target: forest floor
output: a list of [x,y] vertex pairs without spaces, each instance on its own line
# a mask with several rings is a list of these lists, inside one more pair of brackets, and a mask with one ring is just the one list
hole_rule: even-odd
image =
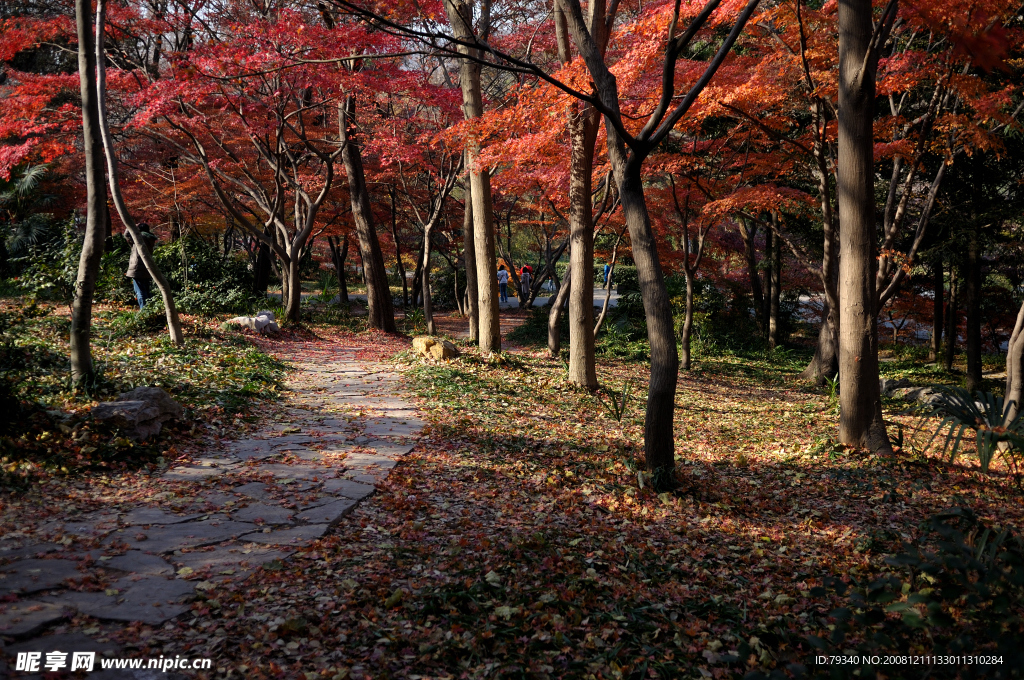
[[[901,575],[883,559],[924,535],[927,517],[954,506],[968,507],[990,526],[1021,527],[1020,493],[1003,474],[984,474],[970,458],[953,464],[906,441],[893,457],[846,450],[835,443],[837,413],[833,399],[797,380],[798,362],[734,357],[703,358],[680,381],[675,424],[680,487],[676,493],[655,493],[642,470],[642,407],[647,376],[643,363],[603,357],[598,374],[609,395],[633,385],[631,405],[619,421],[597,396],[568,386],[564,363],[527,347],[485,358],[469,347],[451,363],[430,363],[412,355],[406,338],[316,327],[254,342],[266,354],[312,366],[334,349],[358,349],[362,360],[393,365],[426,425],[411,452],[375,486],[377,491],[320,538],[285,560],[269,562],[244,579],[203,587],[187,613],[166,624],[117,627],[79,615],[55,631],[104,636],[137,657],[211,657],[215,668],[199,677],[302,678],[625,678],[730,677],[810,660],[809,635],[827,636],[828,612],[844,599],[815,589],[834,576],[866,582],[880,575]],[[72,484],[40,486],[20,498],[51,499],[56,490],[74,490],[59,512],[91,492],[87,472]],[[25,516],[7,495],[4,533],[15,532]],[[282,402],[260,406],[287,429],[288,394]],[[897,415],[906,404],[886,403],[887,417],[912,429],[913,415]],[[105,481],[127,493],[137,479],[121,472]],[[441,328],[454,334],[460,322],[441,320]],[[316,381],[316,372],[290,377],[290,381]]]

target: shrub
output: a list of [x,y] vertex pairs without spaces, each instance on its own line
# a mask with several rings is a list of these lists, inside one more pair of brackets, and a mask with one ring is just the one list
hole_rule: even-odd
[[79,260],[84,236],[77,233],[73,218],[47,231],[45,236],[25,248],[25,254],[11,261],[16,268],[20,269],[19,284],[22,291],[32,297],[56,301],[70,306],[73,300]]
[[[999,664],[974,665],[957,663],[915,667],[914,677],[958,677],[1018,678],[1024,666],[1024,652],[1019,641],[1024,638],[1024,541],[1009,530],[985,526],[970,509],[957,508],[931,517],[926,535],[914,543],[903,545],[903,552],[884,560],[896,573],[867,583],[826,580],[826,587],[848,597],[850,606],[834,610],[829,614],[835,622],[829,638],[808,637],[809,643],[823,654],[894,655],[910,654],[927,656],[992,655],[1002,658]],[[832,677],[875,677],[875,670],[891,671],[884,666],[864,663],[831,668]],[[818,587],[811,594],[823,597],[827,589]]]
[[[440,272],[433,273],[431,279],[432,302],[435,307],[441,309],[458,309],[455,297],[455,279],[456,273],[449,267]],[[467,282],[465,270],[459,270],[458,275],[459,296],[463,300],[466,293]]]
[[198,238],[186,238],[156,248],[153,256],[171,285],[180,312],[209,316],[224,312],[248,312],[265,303],[253,290],[254,284],[248,261],[231,255],[225,256],[208,243]]

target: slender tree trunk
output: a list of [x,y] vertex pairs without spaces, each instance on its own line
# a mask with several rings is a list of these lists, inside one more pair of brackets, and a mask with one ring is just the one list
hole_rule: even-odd
[[[569,185],[570,268],[577,273],[569,294],[569,318],[570,352],[568,373],[569,383],[591,390],[598,388],[595,363],[593,279],[594,242],[593,227],[592,180],[595,147],[600,120],[597,111],[587,103],[573,101],[567,109],[570,144]],[[572,56],[564,6],[555,0],[555,27],[560,61],[567,66],[571,62]],[[588,7],[587,25],[599,48],[604,44],[604,0],[597,0]]]
[[435,326],[433,316],[430,282],[431,235],[432,225],[428,225],[424,231],[424,242],[422,266],[422,277],[423,309],[427,328],[427,332],[430,336],[435,334]]
[[842,0],[838,10],[839,40],[838,192],[840,213],[840,335],[839,339],[840,385],[840,441],[845,444],[881,452],[892,452],[883,420],[878,376],[876,294],[876,243],[873,154],[873,117],[876,64],[869,53],[872,31],[872,0]]
[[[339,287],[339,304],[348,310],[349,304],[349,296],[345,268],[345,263],[347,259],[349,244],[347,236],[335,237],[329,236],[328,241]],[[341,243],[340,249],[338,243],[339,239]]]
[[654,482],[656,487],[663,488],[673,485],[669,477],[675,467],[674,428],[674,413],[679,364],[669,298],[645,199],[641,174],[641,160],[634,157],[624,163],[617,153],[614,159],[624,220],[629,229],[634,261],[636,265],[645,312],[651,356],[649,388],[645,422],[645,456],[647,468],[656,475]]
[[400,249],[400,243],[397,228],[396,198],[393,186],[389,191],[391,202],[391,230],[395,245],[396,257],[396,267],[401,281],[403,293],[403,307],[409,307],[409,294],[406,273],[402,259]]
[[934,284],[933,289],[933,325],[930,356],[931,361],[938,361],[940,352],[943,333],[944,279],[943,261],[940,254],[936,259],[933,265]]
[[592,169],[598,122],[597,114],[588,106],[577,104],[571,107],[571,118],[569,124],[571,147],[569,179],[570,265],[577,274],[569,294],[569,325],[570,349],[568,377],[570,383],[594,391],[598,386],[595,361],[593,280],[594,244],[592,216]]
[[746,220],[741,218],[738,222],[738,229],[744,245],[744,254],[752,296],[752,303],[755,314],[755,319],[759,329],[763,333],[767,330],[764,318],[764,295],[758,271],[756,256],[755,240],[757,229],[756,223],[749,229]]
[[300,263],[297,257],[293,255],[287,262],[283,263],[283,269],[288,283],[287,288],[287,296],[284,300],[285,310],[285,318],[293,322],[298,322],[301,318],[301,303],[302,295],[300,269]]
[[571,289],[572,275],[572,267],[571,262],[565,273],[565,277],[557,292],[550,310],[548,320],[548,341],[549,357],[554,358],[559,357],[561,336],[560,337],[561,315],[568,302]]
[[691,369],[691,338],[694,308],[693,304],[694,294],[694,275],[687,267],[684,271],[686,280],[686,303],[684,321],[681,334],[680,368],[687,371]]
[[467,283],[466,288],[466,313],[468,325],[469,341],[475,344],[479,339],[479,295],[477,283],[473,207],[470,181],[467,168],[467,178],[465,184],[463,238],[463,259],[465,266]]
[[83,141],[87,190],[86,231],[78,268],[71,314],[70,349],[72,380],[79,383],[94,377],[94,367],[91,352],[91,314],[105,236],[106,206],[103,171],[103,150],[101,138],[96,83],[96,71],[91,3],[87,0],[75,0],[78,46],[78,62],[83,118]]
[[838,346],[835,329],[838,324],[837,313],[829,304],[826,297],[823,308],[817,342],[814,356],[809,364],[800,375],[801,379],[809,380],[818,385],[824,384],[826,378],[834,378],[839,372],[838,357]]
[[[477,139],[470,138],[466,143],[466,164],[470,179],[473,209],[477,285],[478,295],[478,340],[481,351],[487,353],[501,350],[499,310],[496,277],[495,234],[489,170],[476,162],[481,151]],[[462,90],[464,115],[467,120],[481,117],[484,112],[482,96],[480,65],[465,58],[460,67],[460,83]],[[471,7],[463,0],[445,0],[445,7],[454,36],[465,42],[472,42],[474,38]],[[459,46],[459,51],[468,54],[470,48]],[[484,15],[489,14],[489,9],[485,8]]]
[[1004,404],[1005,422],[1010,422],[1020,413],[1022,401],[1024,401],[1024,362],[1024,303],[1018,313],[1014,329],[1009,341],[1006,364],[1006,382]]
[[950,271],[950,291],[948,307],[946,311],[946,340],[944,356],[944,367],[946,371],[952,371],[955,357],[956,344],[958,340],[958,314],[960,286],[956,277],[956,272],[951,266]]
[[612,256],[609,264],[609,268],[605,283],[605,299],[599,316],[595,324],[594,331],[595,341],[606,317],[610,304],[611,292],[613,284],[613,280],[617,257],[617,251],[622,234],[620,233],[612,249]]
[[370,327],[392,333],[397,332],[394,315],[393,303],[380,244],[375,231],[360,150],[354,138],[356,105],[354,96],[345,97],[344,118],[339,124],[343,146],[342,157],[348,179],[352,210],[366,280],[368,307],[368,319]]
[[96,19],[96,77],[98,118],[103,148],[106,158],[109,183],[112,199],[121,220],[129,232],[147,271],[160,292],[163,300],[169,335],[173,344],[180,345],[184,343],[181,325],[170,285],[158,267],[146,242],[129,212],[120,189],[118,167],[107,118],[104,40],[105,8],[105,0],[98,0]]
[[281,283],[281,303],[282,307],[287,307],[288,301],[290,298],[290,274],[289,263],[285,260],[279,257],[277,260],[279,262],[278,273]]
[[982,381],[981,312],[981,289],[982,285],[980,247],[978,229],[976,225],[972,228],[967,254],[967,269],[965,279],[966,337],[966,389],[972,393],[980,389]]
[[763,283],[764,296],[762,301],[763,309],[761,314],[762,324],[761,330],[763,339],[767,341],[770,334],[771,312],[771,303],[773,299],[773,285],[772,272],[773,254],[776,249],[778,240],[771,229],[767,229],[765,240],[765,252],[761,272]]
[[772,350],[779,344],[780,324],[779,320],[781,293],[781,275],[782,259],[781,255],[782,247],[781,239],[774,238],[769,270],[765,275],[770,275],[771,287],[771,293],[769,307],[768,332],[768,345]]

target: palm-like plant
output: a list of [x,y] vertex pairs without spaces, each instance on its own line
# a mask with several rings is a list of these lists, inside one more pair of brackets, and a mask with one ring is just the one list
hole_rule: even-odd
[[1003,399],[991,393],[977,392],[973,397],[967,390],[957,387],[944,388],[924,417],[938,417],[942,419],[925,446],[929,447],[938,439],[944,438],[942,450],[943,455],[949,452],[951,462],[955,460],[966,437],[973,433],[982,470],[987,472],[993,458],[998,453],[1003,455],[1011,469],[1017,470],[1017,459],[1024,450],[1024,414]]
[[0,224],[5,224],[4,245],[11,256],[20,256],[26,254],[29,249],[42,243],[53,232],[50,217],[39,210],[52,201],[52,195],[37,193],[40,185],[47,172],[47,165],[32,165],[13,172],[6,181],[0,180]]

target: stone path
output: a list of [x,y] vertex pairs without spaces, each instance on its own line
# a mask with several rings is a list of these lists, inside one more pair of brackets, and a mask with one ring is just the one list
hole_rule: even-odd
[[[177,497],[172,491],[158,493],[151,506],[83,517],[55,529],[93,539],[91,550],[75,552],[59,544],[34,544],[0,551],[0,636],[9,642],[3,652],[10,656],[19,651],[69,651],[93,651],[118,657],[120,648],[107,637],[90,638],[79,633],[46,635],[47,629],[78,612],[106,622],[139,622],[157,626],[188,611],[198,589],[214,594],[221,581],[245,577],[258,567],[287,556],[318,538],[374,491],[375,487],[413,446],[422,426],[410,403],[399,395],[398,374],[356,359],[356,350],[327,346],[304,359],[288,385],[294,391],[284,408],[284,424],[164,473],[168,481],[204,481],[207,491],[193,497]],[[144,678],[150,675],[125,670],[90,674],[89,678]],[[111,586],[99,591],[88,586],[99,577]],[[15,678],[39,677],[10,671]],[[0,677],[5,677],[5,667],[0,659]]]

